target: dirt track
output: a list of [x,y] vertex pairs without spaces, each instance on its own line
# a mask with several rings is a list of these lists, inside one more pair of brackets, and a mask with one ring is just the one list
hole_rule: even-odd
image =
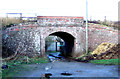
[[[79,62],[71,61],[70,62],[65,60],[66,61],[56,61],[51,63],[43,64],[42,64],[26,65],[28,69],[29,66],[30,70],[31,71],[22,71],[21,74],[17,74],[16,76],[21,77],[43,77],[43,74],[47,73],[51,73],[53,75],[50,77],[118,77],[118,66],[112,65],[97,65],[89,63],[83,63]],[[62,74],[60,73],[63,73],[66,72],[73,74],[69,76],[60,75]],[[48,68],[48,70],[45,70],[45,68]]]

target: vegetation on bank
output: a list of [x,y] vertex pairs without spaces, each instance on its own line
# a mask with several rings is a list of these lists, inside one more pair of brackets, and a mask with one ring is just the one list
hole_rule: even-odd
[[90,23],[95,24],[101,25],[105,27],[114,27],[112,28],[120,30],[119,24],[120,26],[120,21],[111,21],[105,20],[107,21],[88,21],[89,24],[92,24]]
[[44,57],[46,58],[40,58],[37,57],[33,58],[29,58],[28,61],[26,61],[20,60],[22,61],[18,60],[14,60],[8,61],[6,63],[8,66],[8,68],[2,70],[2,77],[13,77],[16,73],[19,74],[21,70],[22,71],[30,71],[28,70],[30,69],[23,65],[30,64],[35,64],[48,63],[49,62],[48,58]]
[[116,59],[108,59],[96,60],[91,60],[90,63],[97,64],[110,65],[120,65],[120,58]]
[[105,43],[101,43],[93,52],[88,52],[88,53],[83,55],[83,56],[75,58],[79,61],[87,61],[88,62],[89,61],[91,63],[96,64],[111,65],[120,65],[120,60],[119,62],[120,58],[118,58],[120,50],[120,44],[115,44],[104,42]]
[[10,27],[17,25],[21,23],[27,23],[27,20],[21,20],[21,18],[9,17],[8,18],[4,17],[0,17],[0,22],[2,26],[2,28],[3,30]]
[[7,68],[3,70],[2,71],[2,77],[7,77],[5,78],[10,77],[14,77],[14,75],[19,74],[21,70],[22,71],[25,70],[23,71],[28,71],[30,69],[26,69],[28,68],[23,65],[9,65],[8,68]]
[[[97,64],[106,65],[120,65],[120,58],[114,59],[101,59],[99,60],[93,59],[89,56],[91,55],[84,55],[75,59],[82,61],[87,61],[85,60],[89,61],[89,63]],[[90,58],[91,58],[91,59],[90,60]]]
[[90,64],[91,63],[95,64],[108,65],[120,65],[120,58],[114,59],[102,59],[96,60],[98,59],[93,59],[93,56],[91,54],[92,52],[87,53],[89,54],[83,54],[85,55],[75,58],[75,59],[80,61],[84,61],[88,60]]
[[4,17],[0,17],[0,21],[2,22],[2,26],[5,26],[11,24],[16,24],[29,22],[26,20],[24,20],[18,17],[17,18],[15,17],[7,17],[9,18]]
[[44,63],[48,63],[49,61],[49,59],[45,57],[43,58],[36,57],[32,58],[30,58],[26,56],[24,56],[23,59],[13,60],[7,61],[6,63],[8,66],[17,65],[32,64],[37,64]]

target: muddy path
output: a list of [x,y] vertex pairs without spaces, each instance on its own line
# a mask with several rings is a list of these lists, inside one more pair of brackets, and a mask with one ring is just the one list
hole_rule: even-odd
[[[85,63],[73,61],[61,60],[63,61],[57,61],[44,64],[39,64],[25,65],[28,69],[29,67],[29,71],[23,71],[20,73],[14,76],[17,77],[43,77],[46,75],[44,74],[49,74],[50,72],[51,76],[49,77],[118,77],[118,66],[112,65],[97,65],[89,63]],[[69,73],[68,75],[66,74]]]

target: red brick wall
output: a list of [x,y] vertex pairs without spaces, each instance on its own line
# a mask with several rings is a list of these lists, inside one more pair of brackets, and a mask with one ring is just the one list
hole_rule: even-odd
[[58,25],[63,24],[70,24],[83,25],[83,17],[74,17],[60,16],[39,16],[38,15],[37,20],[40,25],[55,25],[60,24]]

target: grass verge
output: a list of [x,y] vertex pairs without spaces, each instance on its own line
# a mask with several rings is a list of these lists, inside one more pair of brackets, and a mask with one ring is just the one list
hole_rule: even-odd
[[23,71],[28,71],[28,69],[22,65],[12,65],[10,66],[9,67],[9,68],[2,70],[2,77],[6,79],[8,78],[6,77],[14,77],[14,75],[19,74],[21,70],[22,71],[25,70]]
[[14,75],[18,74],[18,76],[20,72],[23,71],[27,71],[31,70],[24,65],[29,64],[36,64],[47,63],[50,61],[46,58],[29,58],[29,62],[26,61],[22,61],[18,60],[20,61],[14,60],[7,62],[6,63],[8,66],[8,68],[2,70],[2,77],[6,78],[9,77],[14,77]]
[[110,65],[120,65],[120,58],[116,59],[108,59],[104,60],[106,59],[98,60],[91,60],[90,63],[97,64]]

